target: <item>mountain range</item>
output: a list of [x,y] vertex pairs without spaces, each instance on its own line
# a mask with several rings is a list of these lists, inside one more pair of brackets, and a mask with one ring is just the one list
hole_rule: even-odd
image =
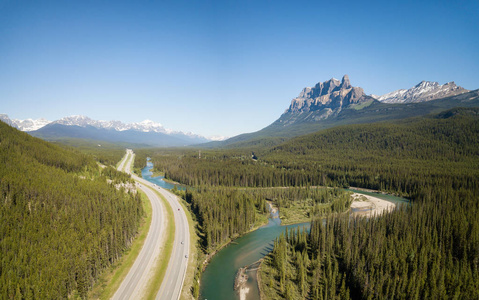
[[451,96],[458,95],[469,91],[457,85],[453,82],[451,82],[441,85],[437,82],[423,81],[418,84],[412,88],[408,89],[401,89],[381,96],[377,96],[371,95],[379,101],[386,103],[415,103],[429,101]]
[[379,96],[366,94],[362,88],[353,86],[346,74],[341,80],[331,79],[303,89],[297,97],[293,98],[290,105],[280,117],[270,125],[256,132],[239,135],[221,142],[222,138],[207,138],[191,133],[186,133],[164,128],[161,124],[148,120],[137,123],[124,123],[120,121],[99,121],[83,116],[70,116],[51,122],[44,119],[11,120],[7,115],[0,115],[0,120],[32,135],[48,140],[56,140],[66,138],[76,138],[145,145],[146,146],[183,146],[206,143],[205,147],[237,147],[259,145],[272,145],[293,137],[340,125],[392,121],[439,112],[456,107],[479,107],[479,90],[470,91],[450,82],[442,85],[436,82],[422,81],[410,89],[401,89]]
[[64,138],[76,138],[97,140],[115,142],[139,144],[150,146],[183,146],[208,142],[216,138],[208,138],[188,132],[186,133],[165,128],[159,123],[147,120],[137,123],[124,123],[120,121],[98,121],[85,116],[77,115],[67,117],[54,121],[49,121],[45,119],[32,120],[32,119],[23,120],[11,119],[5,114],[0,114],[0,120],[20,130],[25,131],[33,136],[40,137],[47,140],[56,140]]
[[479,107],[479,90],[470,91],[458,86],[453,82],[442,85],[436,82],[424,81],[407,90],[402,89],[380,96],[365,94],[363,88],[352,86],[347,74],[340,81],[334,78],[303,89],[297,97],[292,99],[291,104],[279,118],[270,125],[256,132],[238,135],[220,143],[209,143],[213,147],[219,146],[228,147],[246,147],[276,144],[290,138],[341,125],[379,122],[380,121],[388,121],[392,122],[409,117],[420,116],[439,112],[456,107]]

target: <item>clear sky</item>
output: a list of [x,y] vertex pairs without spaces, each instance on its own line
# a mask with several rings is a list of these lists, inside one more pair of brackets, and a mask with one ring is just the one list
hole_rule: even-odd
[[19,119],[44,117],[52,121],[69,115],[83,114],[97,120],[116,120],[134,122],[151,119],[175,130],[190,131],[207,136],[216,135],[232,136],[261,129],[277,119],[304,87],[348,74],[352,85],[362,87],[367,94],[382,94],[401,88],[409,88],[423,80],[436,81],[442,84],[451,81],[468,89],[479,89],[479,1],[262,1],[110,1],[0,1],[0,112]]

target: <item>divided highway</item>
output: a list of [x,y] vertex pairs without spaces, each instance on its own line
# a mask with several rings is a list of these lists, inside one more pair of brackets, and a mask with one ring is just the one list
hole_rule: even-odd
[[127,153],[120,164],[118,170],[124,169],[137,183],[137,188],[140,188],[148,197],[152,205],[152,223],[143,247],[135,262],[112,299],[136,299],[140,298],[152,274],[152,269],[165,242],[166,210],[163,203],[156,193],[151,190],[154,189],[163,195],[173,210],[175,225],[175,236],[172,253],[168,265],[167,270],[156,299],[179,299],[185,276],[188,262],[188,255],[190,240],[189,225],[185,214],[177,196],[168,191],[153,184],[131,173],[130,169],[134,156],[132,150],[127,149]]

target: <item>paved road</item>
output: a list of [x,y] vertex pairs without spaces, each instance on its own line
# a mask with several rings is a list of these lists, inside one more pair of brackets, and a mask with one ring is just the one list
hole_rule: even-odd
[[156,299],[164,300],[175,299],[179,299],[185,276],[187,267],[190,243],[190,236],[188,222],[185,213],[176,196],[167,190],[159,188],[160,193],[166,198],[173,210],[176,230],[175,231],[175,238],[172,253],[165,277],[163,281],[159,292],[157,295]]
[[[132,174],[132,176],[137,182],[137,187],[146,193],[152,204],[152,223],[144,245],[133,266],[115,294],[113,299],[136,299],[140,297],[142,289],[146,287],[154,262],[160,251],[160,247],[164,246],[165,228],[165,209],[162,202],[157,195],[146,186],[152,187],[158,191],[166,198],[173,210],[176,230],[173,248],[167,270],[156,299],[179,299],[185,276],[187,267],[190,236],[186,215],[177,198],[174,194]],[[130,169],[133,158],[133,151],[127,148],[127,153],[119,166],[120,171],[126,163],[125,173],[131,173]],[[126,162],[126,158],[130,154],[130,160]]]
[[[155,259],[160,253],[161,248],[164,244],[164,238],[159,238],[164,236],[166,217],[164,216],[165,210],[163,203],[156,194],[149,188],[137,185],[149,198],[152,206],[152,219],[149,231],[142,248],[136,260],[127,275],[114,295],[112,299],[138,299],[144,290],[151,274],[150,273],[151,269],[154,265]],[[132,150],[127,150],[127,153],[118,168],[121,171],[126,166],[125,171],[130,173],[130,165],[133,159],[133,155],[130,155],[127,163],[126,159],[128,154],[132,154]]]
[[[126,161],[128,157],[128,154],[132,152],[129,152],[130,149],[127,149],[127,152],[123,157],[118,167],[118,171],[122,171],[125,165]],[[133,159],[131,156],[131,160]]]

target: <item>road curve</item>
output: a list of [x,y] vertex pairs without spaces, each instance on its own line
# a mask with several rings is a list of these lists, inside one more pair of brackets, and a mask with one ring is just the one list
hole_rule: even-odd
[[[187,268],[190,239],[189,227],[185,212],[181,206],[177,197],[169,191],[159,187],[131,173],[130,169],[133,158],[133,151],[127,148],[127,153],[117,169],[121,170],[126,163],[125,172],[131,174],[133,179],[138,182],[137,187],[144,191],[152,204],[152,221],[150,229],[144,245],[135,262],[112,299],[135,299],[141,297],[141,291],[145,288],[149,278],[152,274],[151,269],[154,265],[155,259],[160,252],[160,249],[164,244],[166,212],[163,203],[156,194],[150,188],[155,189],[162,194],[172,208],[175,222],[175,237],[172,252],[165,276],[158,293],[156,299],[179,299],[181,292]],[[130,158],[128,162],[126,160],[128,153]]]
[[[151,270],[157,257],[160,253],[161,248],[164,244],[164,238],[158,237],[164,237],[166,224],[165,210],[163,203],[156,193],[149,188],[141,185],[137,185],[148,197],[152,206],[152,217],[149,231],[142,248],[138,256],[129,272],[112,298],[116,300],[131,299],[137,299],[141,297],[142,292],[145,288],[151,275]],[[118,168],[120,171],[126,165],[125,171],[130,172],[130,165],[133,159],[132,151],[127,149],[127,153]],[[127,154],[131,154],[128,161],[126,161]]]

